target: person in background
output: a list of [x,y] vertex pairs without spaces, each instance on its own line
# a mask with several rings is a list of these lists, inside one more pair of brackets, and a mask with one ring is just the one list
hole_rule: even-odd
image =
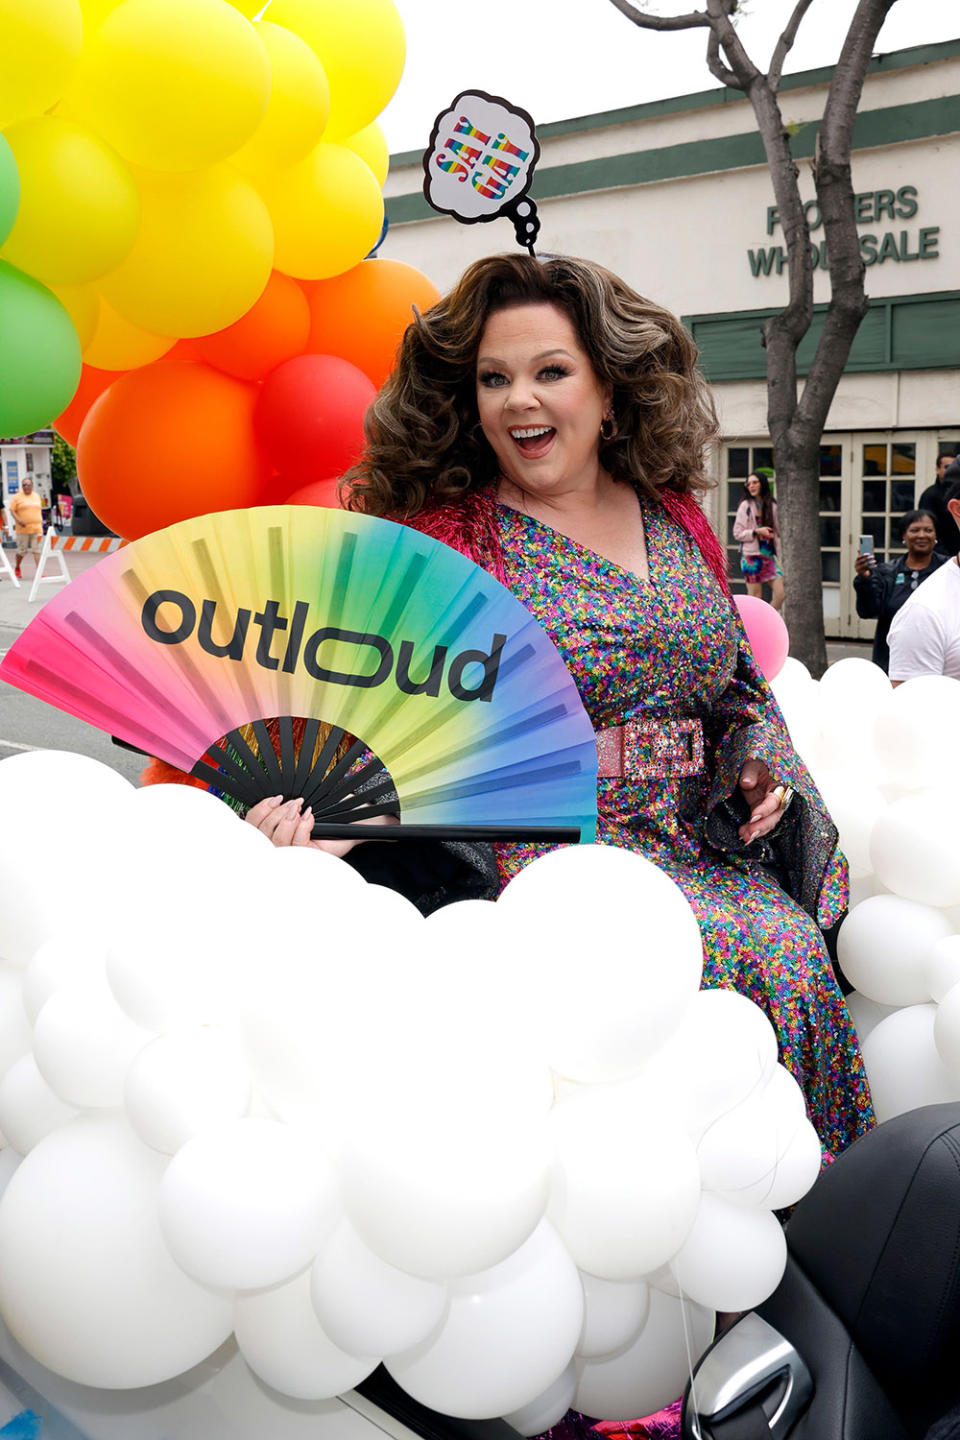
[[[935,521],[938,548],[949,556],[956,555],[960,546],[960,532],[946,508],[946,493],[953,481],[960,477],[960,466],[955,455],[947,453],[940,455],[937,461],[935,481],[921,494],[917,503],[918,508],[931,512]],[[948,471],[955,467],[956,472],[947,479]]]
[[938,549],[935,519],[930,511],[917,508],[902,517],[902,539],[907,548],[907,554],[878,565],[874,554],[858,554],[855,563],[856,576],[854,582],[857,615],[863,619],[877,619],[873,647],[873,662],[888,672],[890,655],[887,638],[894,617],[922,582],[949,560],[949,555]]
[[39,555],[41,550],[43,530],[41,497],[35,492],[33,480],[29,476],[24,479],[21,490],[9,499],[7,508],[14,520],[16,536],[16,552],[15,575],[21,579],[21,567],[24,556],[30,551],[34,553],[35,565],[39,567]]
[[[944,675],[960,679],[960,567],[954,555],[906,602],[895,616],[889,632],[890,661],[888,673],[894,686],[922,675]],[[947,509],[956,527],[960,525],[960,465],[957,465],[957,478],[944,495]]]
[[777,506],[770,489],[769,481],[765,475],[751,473],[745,482],[743,498],[738,508],[733,527],[734,538],[740,543],[741,567],[748,594],[757,598],[761,597],[763,581],[769,583],[772,588],[772,606],[779,611],[783,606],[785,594],[783,574],[779,559],[779,531]]

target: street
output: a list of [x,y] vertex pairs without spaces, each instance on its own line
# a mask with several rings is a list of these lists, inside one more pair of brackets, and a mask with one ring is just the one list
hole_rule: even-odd
[[[68,751],[87,755],[109,765],[132,781],[137,780],[145,762],[141,756],[124,750],[112,743],[109,735],[21,691],[0,682],[0,760],[27,750],[42,749]],[[12,645],[32,618],[55,596],[63,592],[63,584],[43,584],[35,602],[30,603],[27,598],[33,579],[33,556],[24,561],[25,576],[18,590],[4,573],[0,572],[0,659]],[[106,557],[97,554],[69,553],[65,557],[70,576],[75,579]],[[54,575],[58,567],[50,565],[47,573]],[[0,770],[0,802],[2,798],[2,774]],[[6,551],[11,560],[14,552]]]

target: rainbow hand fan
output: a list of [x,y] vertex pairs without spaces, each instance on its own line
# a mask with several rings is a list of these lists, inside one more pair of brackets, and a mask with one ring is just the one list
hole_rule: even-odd
[[560,654],[530,612],[484,570],[444,544],[388,521],[334,510],[279,506],[218,513],[183,522],[142,538],[107,557],[48,602],[0,663],[0,678],[202,779],[246,807],[270,795],[300,796],[314,808],[315,835],[358,834],[344,822],[400,809],[401,825],[375,830],[378,839],[411,835],[592,841],[595,835],[597,754],[593,729]]

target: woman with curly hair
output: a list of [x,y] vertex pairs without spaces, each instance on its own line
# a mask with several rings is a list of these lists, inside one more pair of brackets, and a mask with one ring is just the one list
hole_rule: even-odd
[[[701,923],[705,985],[738,989],[764,1008],[780,1035],[781,1058],[800,1082],[825,1149],[836,1154],[873,1122],[858,1046],[817,925],[832,926],[846,905],[846,879],[836,833],[752,656],[726,584],[724,554],[696,499],[710,485],[703,471],[703,450],[717,431],[711,400],[696,369],[696,348],[678,320],[596,264],[574,259],[497,255],[474,262],[451,292],[407,327],[396,367],[368,413],[366,453],[347,478],[351,508],[411,525],[472,557],[505,583],[548,631],[572,672],[598,736],[598,840],[638,851],[663,868],[683,890]],[[496,848],[502,884],[544,847],[507,844]]]

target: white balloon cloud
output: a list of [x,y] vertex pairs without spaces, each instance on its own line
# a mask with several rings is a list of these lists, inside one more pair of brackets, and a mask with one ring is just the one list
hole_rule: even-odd
[[[20,814],[48,816],[67,783],[75,800],[54,844],[100,902],[94,939],[75,937],[77,913],[38,903],[31,844],[0,841],[0,1127],[12,1143],[2,1158],[11,1179],[0,1201],[0,1314],[17,1341],[50,1371],[86,1386],[120,1390],[173,1382],[234,1336],[262,1406],[317,1404],[355,1385],[380,1362],[421,1403],[468,1420],[506,1415],[522,1433],[539,1433],[575,1402],[595,1415],[644,1414],[674,1399],[713,1329],[714,1311],[755,1303],[778,1283],[784,1252],[774,1209],[793,1203],[815,1179],[819,1155],[798,1086],[778,1063],[775,1031],[754,1004],[731,992],[700,990],[702,947],[692,910],[671,880],[639,855],[600,846],[567,847],[532,863],[495,902],[462,902],[424,920],[410,904],[323,852],[276,849],[205,792],[173,785],[137,791],[93,760],[26,754],[0,765],[4,797],[30,794]],[[794,674],[798,696],[812,710],[818,687]]]
[[851,865],[851,907],[838,938],[839,962],[854,990],[847,1004],[859,1036],[877,1117],[884,1120],[918,1106],[960,1099],[960,856],[955,837],[960,788],[944,766],[945,738],[960,734],[960,682],[945,676],[925,676],[893,689],[878,667],[852,658],[830,666],[819,684],[792,671],[773,683],[785,718],[829,806]]

